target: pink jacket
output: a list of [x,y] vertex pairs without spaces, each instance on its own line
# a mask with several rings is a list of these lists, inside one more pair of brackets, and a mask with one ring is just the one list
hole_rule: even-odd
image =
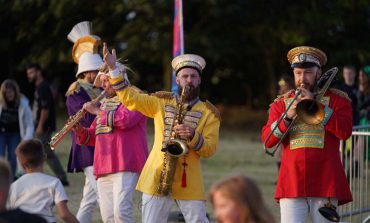
[[106,99],[100,107],[103,112],[97,117],[89,128],[77,133],[77,143],[81,145],[88,145],[95,146],[94,163],[94,175],[98,178],[104,175],[124,171],[140,173],[144,165],[148,155],[148,152],[146,136],[146,117],[141,114],[142,113],[130,111],[118,101],[117,97]]

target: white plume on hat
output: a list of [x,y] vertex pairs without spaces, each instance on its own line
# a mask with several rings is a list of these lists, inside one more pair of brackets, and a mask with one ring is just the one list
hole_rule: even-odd
[[103,61],[99,54],[93,54],[89,52],[86,52],[82,54],[79,59],[78,70],[76,74],[76,77],[80,74],[84,72],[89,71],[99,70],[99,68],[103,65]]
[[67,37],[71,42],[75,43],[79,38],[90,35],[96,37],[100,39],[98,36],[92,35],[91,34],[92,26],[91,22],[87,21],[83,21],[75,25],[67,36]]

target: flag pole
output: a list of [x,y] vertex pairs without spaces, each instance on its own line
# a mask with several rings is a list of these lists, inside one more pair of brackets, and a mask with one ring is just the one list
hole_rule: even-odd
[[[175,1],[174,8],[174,14],[173,35],[173,58],[177,57],[176,56],[184,54],[184,46],[183,25],[183,15],[182,4],[182,0],[173,0]],[[173,70],[172,74],[172,78],[171,91],[177,93],[178,89],[178,87],[176,83],[176,74]]]

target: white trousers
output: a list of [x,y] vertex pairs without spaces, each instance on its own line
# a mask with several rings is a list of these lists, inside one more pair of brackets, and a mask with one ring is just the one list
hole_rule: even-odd
[[100,210],[103,222],[108,223],[133,223],[135,222],[133,214],[133,197],[138,179],[139,174],[132,172],[120,172],[116,173],[110,174],[98,178],[97,182],[99,201]]
[[[322,216],[318,210],[320,208],[324,206],[328,202],[328,198],[316,197],[309,197],[305,198],[303,197],[301,198],[283,198],[279,200],[280,205],[281,219],[281,223],[305,223],[307,217],[310,213],[311,221],[313,223],[332,223]],[[337,207],[337,199],[331,197],[331,203]]]
[[[166,223],[168,219],[171,207],[174,203],[174,201],[170,196],[161,197],[147,194],[143,193],[142,198],[142,223]],[[206,213],[205,201],[201,200],[175,200],[176,203],[180,209],[185,219],[185,223],[209,223]]]
[[93,174],[93,166],[89,166],[85,168],[84,167],[83,171],[85,175],[85,184],[83,190],[83,195],[78,212],[77,211],[76,217],[79,221],[81,223],[89,223],[95,207],[98,201],[97,186],[96,180],[94,175]]

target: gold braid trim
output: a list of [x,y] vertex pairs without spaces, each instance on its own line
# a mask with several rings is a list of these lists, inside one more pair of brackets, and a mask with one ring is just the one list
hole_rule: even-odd
[[351,100],[348,96],[348,94],[338,89],[332,88],[328,89],[333,93],[340,96],[345,98],[351,102]]
[[150,94],[156,97],[165,99],[169,99],[169,100],[174,98],[174,96],[172,92],[162,91],[160,91]]
[[278,102],[282,99],[288,98],[291,93],[294,92],[294,89],[292,89],[290,90],[284,94],[276,96],[278,97],[274,99],[274,102]]
[[207,100],[206,100],[205,104],[208,109],[211,110],[211,111],[221,122],[221,116],[219,111],[212,103]]
[[65,96],[69,96],[71,95],[79,92],[81,88],[80,84],[76,81],[72,83],[69,87],[65,95]]

